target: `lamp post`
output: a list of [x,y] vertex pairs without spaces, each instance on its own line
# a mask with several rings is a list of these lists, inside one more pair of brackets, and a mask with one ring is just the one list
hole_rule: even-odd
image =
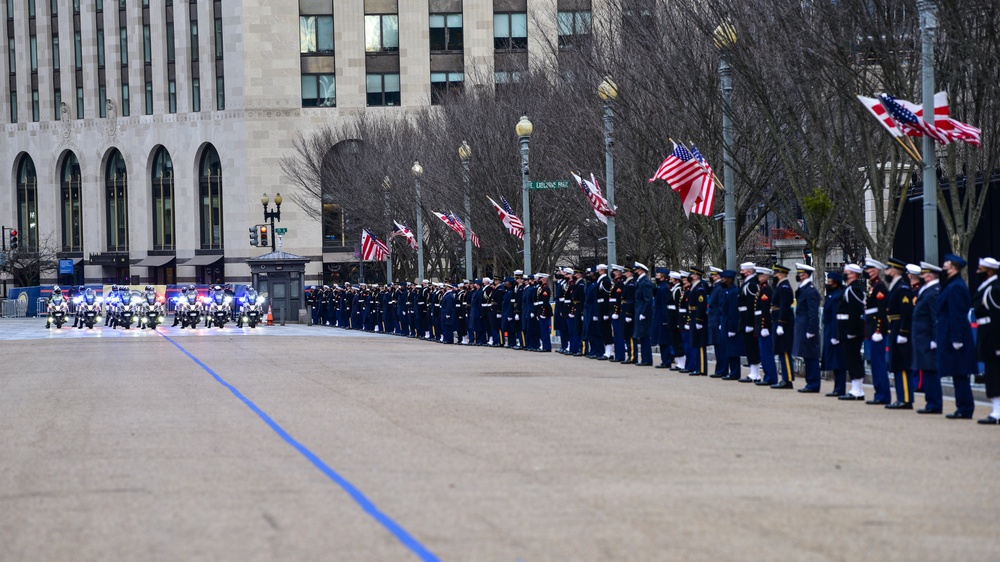
[[463,171],[465,219],[465,228],[466,234],[465,245],[466,279],[473,279],[472,253],[471,207],[470,200],[470,190],[469,161],[471,157],[471,147],[464,139],[458,150],[462,165]]
[[417,230],[416,234],[418,245],[418,278],[422,281],[424,277],[423,242],[423,231],[422,212],[420,194],[420,178],[425,171],[418,161],[414,161],[411,171],[414,177],[416,193],[416,210]]
[[723,106],[723,129],[724,157],[723,182],[725,187],[724,198],[724,208],[725,216],[724,221],[726,260],[726,269],[737,270],[737,248],[735,184],[732,161],[733,157],[733,141],[731,111],[732,70],[728,60],[730,49],[735,45],[736,39],[735,29],[727,22],[717,27],[714,33],[716,46],[720,52],[719,72]]
[[276,211],[270,211],[268,207],[270,200],[266,193],[261,196],[261,201],[264,211],[264,221],[266,222],[270,221],[271,248],[273,253],[276,249],[276,237],[274,225],[274,221],[276,220],[280,223],[280,207],[283,200],[279,192],[275,195],[274,200],[276,207]]
[[531,264],[530,210],[529,199],[530,178],[529,173],[529,141],[534,127],[526,115],[522,115],[516,126],[516,132],[519,138],[522,168],[522,220],[524,227],[523,271],[526,275],[532,271]]
[[[930,263],[938,264],[938,225],[936,159],[934,140],[928,135],[924,135],[922,149],[923,171],[923,224],[924,260]],[[934,44],[937,26],[936,19],[936,6],[933,0],[918,0],[917,4],[921,27],[922,51],[922,83],[923,119],[930,125],[934,125]]]
[[[605,180],[607,188],[607,197],[610,209],[614,210],[614,173],[612,147],[614,143],[613,134],[613,112],[612,103],[616,100],[618,93],[617,86],[607,75],[598,88],[598,94],[604,103],[604,109],[603,120],[605,135],[604,141],[605,145],[606,175]],[[616,254],[616,242],[615,217],[610,215],[607,219],[607,243],[608,247],[607,258],[607,264],[617,263]]]
[[[389,176],[385,176],[382,183],[385,214],[385,219],[388,223],[389,213],[389,192],[391,188],[391,181]],[[391,283],[392,281],[391,232],[390,235],[386,237],[387,246],[389,247],[390,251],[386,259],[386,283]]]

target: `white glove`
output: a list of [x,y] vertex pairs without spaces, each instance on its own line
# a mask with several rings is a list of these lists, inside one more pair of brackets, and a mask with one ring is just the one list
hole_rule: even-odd
[[645,316],[640,314],[639,316],[639,320],[641,321],[646,319],[646,317]]
[[695,323],[697,324],[695,326],[697,330],[699,330],[703,329],[703,325]]
[[736,333],[734,332],[727,332],[727,336],[731,338],[736,336]]
[[496,317],[497,319],[501,319],[501,314],[497,314]]
[[752,333],[753,329],[751,326],[747,326],[745,329],[745,332],[748,333]]
[[626,323],[630,323],[632,322],[632,318],[628,317],[625,318]]
[[593,316],[592,319],[594,321],[598,321],[598,317],[597,316]]
[[766,329],[762,329],[760,333],[760,336],[765,338],[770,336],[770,332],[769,330],[765,328]]
[[960,350],[963,346],[964,344],[960,342],[957,342],[952,344],[954,349],[956,350]]
[[858,336],[848,334],[850,335],[847,335],[847,339],[854,339]]
[[815,334],[812,334],[807,332],[806,334],[806,338],[809,339],[811,339],[815,337]]
[[533,318],[531,319],[535,318],[536,315],[533,313],[531,313],[530,316],[530,318]]
[[936,341],[931,341],[930,344],[930,349],[932,350],[936,350],[937,348],[937,346]]
[[896,339],[898,345],[899,344],[903,344],[907,343],[908,339],[902,335],[898,335]]
[[611,318],[615,320],[619,319],[619,315],[617,314],[612,314]]
[[840,344],[840,342],[838,339],[832,338],[834,339],[830,339],[830,343],[835,346]]
[[1000,357],[1000,350],[996,350],[996,353],[995,351],[996,356]]
[[783,335],[784,335],[784,331],[783,327],[779,325],[776,329],[776,334],[780,336]]
[[514,318],[515,320],[519,320],[520,318],[518,314],[516,314]]
[[572,314],[568,314],[569,319],[570,318],[574,318],[575,316]]
[[684,325],[684,329],[689,331],[690,329],[690,325],[686,324]]
[[872,335],[871,340],[876,343],[884,341],[883,340],[883,336],[880,332],[876,332]]
[[607,315],[603,316],[603,320],[605,320],[605,321],[609,319],[609,316],[605,316]]

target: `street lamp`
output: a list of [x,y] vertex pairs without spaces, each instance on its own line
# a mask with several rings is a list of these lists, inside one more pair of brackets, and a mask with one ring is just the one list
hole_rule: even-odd
[[724,222],[726,257],[726,268],[732,270],[737,270],[737,249],[735,184],[732,164],[733,156],[733,143],[731,109],[732,75],[732,70],[728,60],[729,55],[736,42],[737,37],[734,27],[728,23],[724,23],[717,27],[714,33],[714,42],[720,53],[719,71],[723,106],[723,132],[724,154],[723,182],[725,187],[724,198],[724,209],[725,217]]
[[[617,99],[618,93],[617,85],[607,75],[597,89],[598,95],[604,103],[604,111],[603,120],[605,135],[604,141],[605,145],[606,173],[607,197],[610,209],[614,210],[614,173],[612,148],[614,141],[613,136],[613,112],[612,103]],[[617,263],[616,254],[615,216],[607,216],[607,240],[608,248],[607,263],[612,264]]]
[[464,139],[458,150],[459,156],[461,160],[463,171],[464,193],[465,219],[465,229],[466,233],[465,246],[466,274],[466,279],[473,279],[472,254],[472,240],[471,219],[469,161],[472,153],[471,148]]
[[283,200],[279,192],[274,196],[274,202],[276,206],[276,211],[270,211],[268,207],[270,200],[266,193],[262,195],[260,200],[262,204],[264,212],[264,221],[266,222],[270,221],[271,247],[273,253],[276,249],[274,221],[276,220],[280,223],[280,207]]
[[[938,227],[936,157],[934,140],[928,135],[924,135],[922,149],[923,171],[923,206],[924,260],[933,264],[938,263]],[[936,4],[931,0],[917,0],[921,28],[922,50],[922,95],[924,120],[930,125],[934,125],[934,44],[937,26],[936,19]]]
[[416,210],[417,230],[416,234],[418,245],[418,279],[424,280],[423,240],[423,232],[422,211],[420,197],[420,178],[425,170],[416,159],[411,169],[414,178],[416,191]]
[[[385,214],[385,219],[388,223],[390,213],[389,208],[389,194],[391,187],[391,181],[389,176],[385,176],[382,183]],[[386,259],[386,283],[392,283],[392,269],[391,246],[391,232],[386,238],[390,251]]]
[[529,173],[529,141],[534,127],[526,115],[522,115],[516,126],[516,132],[519,138],[522,168],[522,220],[524,227],[523,271],[527,274],[532,271],[531,264],[530,210],[529,199],[530,178]]

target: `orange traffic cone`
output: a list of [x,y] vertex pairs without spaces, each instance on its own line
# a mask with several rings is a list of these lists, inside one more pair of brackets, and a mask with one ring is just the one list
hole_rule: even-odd
[[273,326],[273,318],[271,305],[269,303],[268,310],[266,321],[266,325],[269,326]]

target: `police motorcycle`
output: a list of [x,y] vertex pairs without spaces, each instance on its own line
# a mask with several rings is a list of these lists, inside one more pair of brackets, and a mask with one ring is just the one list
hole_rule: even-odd
[[248,286],[241,300],[241,307],[239,313],[238,327],[242,327],[243,323],[247,323],[250,328],[255,328],[260,321],[263,315],[263,306],[266,301],[265,297],[258,294],[252,286]]
[[69,300],[63,295],[60,286],[55,286],[51,296],[47,304],[47,312],[48,316],[47,320],[46,329],[51,329],[51,324],[55,323],[57,329],[61,329],[62,325],[65,323],[69,313]]
[[228,296],[221,285],[214,285],[211,294],[203,299],[206,303],[208,307],[206,319],[206,323],[211,323],[219,328],[223,328],[232,315],[232,297]]
[[155,330],[158,324],[163,323],[165,314],[163,303],[159,300],[154,287],[150,285],[147,285],[143,294],[139,297],[141,301],[139,319],[142,329],[150,328]]
[[202,316],[202,311],[201,304],[198,300],[198,295],[194,285],[190,285],[182,294],[175,298],[175,317],[179,319],[182,328],[190,327],[197,328]]
[[144,309],[144,298],[138,294],[134,294],[125,287],[124,292],[120,292],[118,300],[117,311],[115,322],[116,327],[121,326],[128,330],[131,326],[134,321],[139,326]]
[[77,326],[80,330],[85,326],[89,329],[93,329],[94,325],[101,321],[101,311],[103,298],[97,296],[93,289],[87,288],[83,293],[74,299],[78,323]]

